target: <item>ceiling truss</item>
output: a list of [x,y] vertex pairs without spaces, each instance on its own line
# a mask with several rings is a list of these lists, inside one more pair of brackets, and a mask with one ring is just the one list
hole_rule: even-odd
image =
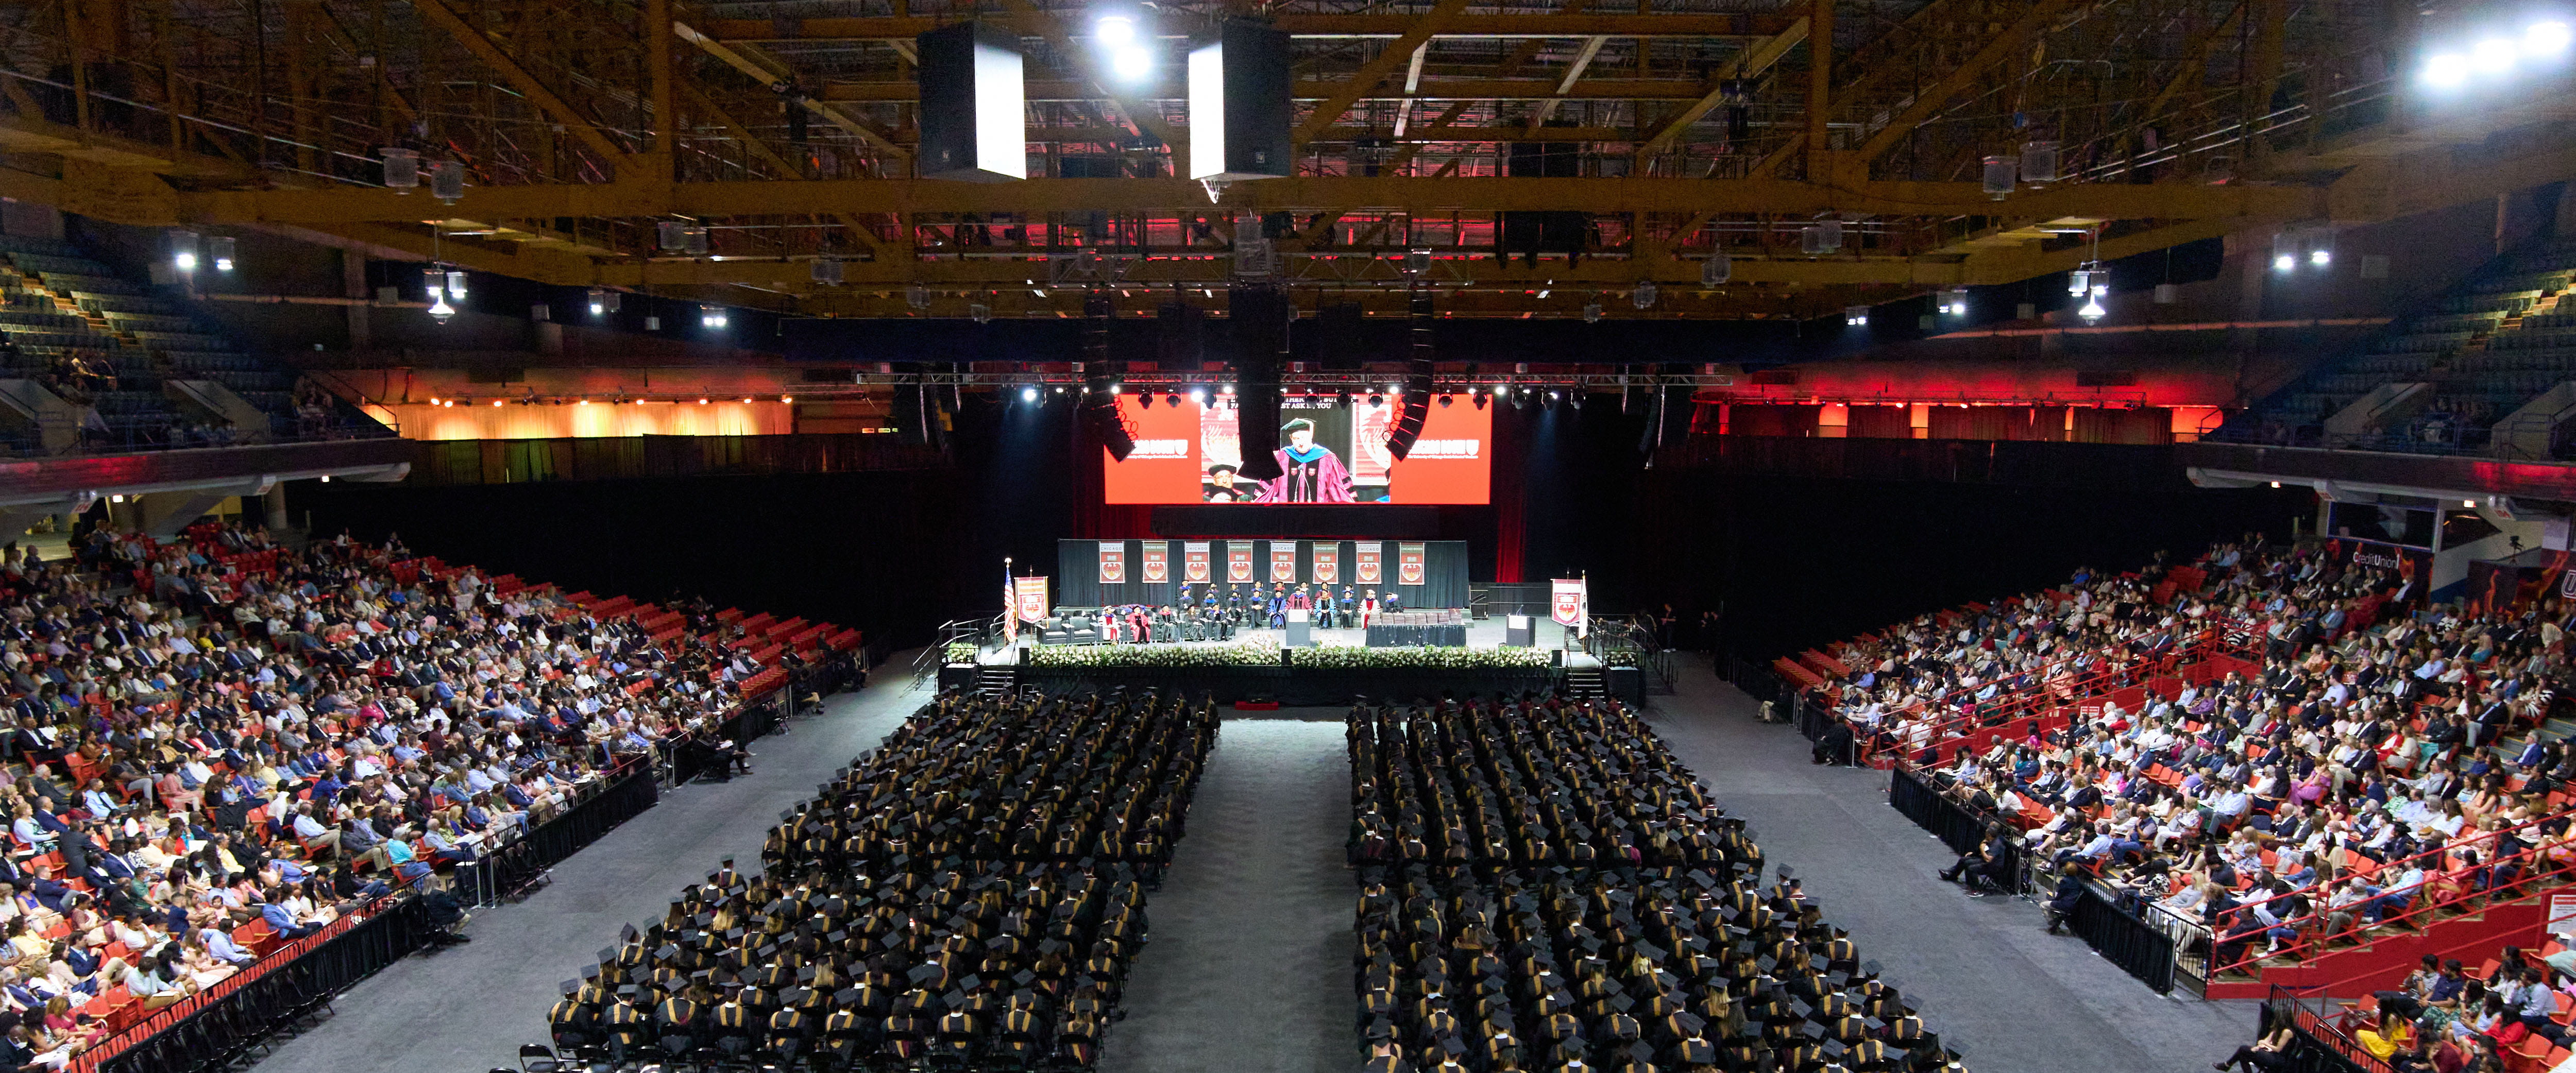
[[[2576,173],[2564,92],[2458,117],[2432,113],[2399,90],[2426,18],[2405,3],[2259,0],[1746,0],[1404,0],[1357,9],[1329,0],[1282,0],[1261,9],[1293,46],[1297,176],[1209,188],[1171,176],[1189,135],[1179,62],[1185,43],[1249,6],[1178,1],[1154,8],[1161,76],[1112,84],[1092,48],[1084,5],[1052,0],[857,0],[840,4],[643,0],[54,0],[0,7],[0,193],[126,223],[285,227],[560,284],[624,287],[828,315],[917,315],[903,288],[990,306],[1017,290],[1029,315],[1077,312],[1082,288],[1211,292],[1233,281],[1237,218],[1258,219],[1282,256],[1270,283],[1348,293],[1366,305],[1407,250],[1429,250],[1458,316],[1560,316],[1648,281],[1681,291],[1643,316],[1798,317],[1951,285],[2011,282],[2103,257],[2295,221],[2383,219]],[[971,17],[1012,30],[1029,58],[1031,181],[989,186],[912,179],[917,113],[913,38]],[[456,204],[382,189],[377,150],[391,145],[466,164],[470,189]],[[1981,160],[2054,141],[2064,178],[1989,199],[1976,182]],[[1581,212],[1581,247],[1537,256],[1505,248],[1502,213]],[[711,228],[711,255],[677,259],[656,248],[653,225],[676,217]],[[1800,228],[1838,218],[1849,240],[1829,254],[1801,253]],[[1513,178],[1515,156],[1569,155],[1573,177]],[[842,259],[845,287],[814,286],[807,261]],[[1732,267],[1725,287],[1698,288],[1702,261],[1723,255]],[[1104,264],[1124,266],[1118,280],[1065,277]]]

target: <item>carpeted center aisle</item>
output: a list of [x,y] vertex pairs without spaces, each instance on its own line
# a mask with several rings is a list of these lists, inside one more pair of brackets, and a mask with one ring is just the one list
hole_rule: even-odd
[[1349,769],[1341,712],[1290,708],[1274,718],[1227,718],[1190,810],[1187,830],[1160,891],[1148,896],[1151,941],[1130,975],[1125,1002],[1129,1017],[1109,1030],[1099,1064],[1104,1073],[1345,1073],[1358,1068],[1350,962],[1356,889],[1342,849],[1350,824]]
[[753,775],[722,784],[697,784],[665,791],[658,805],[555,867],[553,884],[523,903],[478,911],[466,928],[471,944],[405,959],[335,999],[335,1016],[256,1064],[259,1073],[330,1073],[395,1067],[453,1073],[515,1066],[518,1046],[549,1040],[544,1014],[565,981],[614,942],[622,923],[656,920],[684,885],[701,880],[730,854],[744,871],[757,870],[761,838],[780,812],[813,795],[816,785],[884,738],[931,695],[911,688],[906,656],[889,660],[864,691],[830,698],[823,713],[794,721],[786,734],[754,742]]
[[2167,999],[2094,954],[2079,938],[2046,935],[2039,905],[2010,897],[1971,898],[1936,875],[1955,860],[1943,845],[1887,805],[1885,772],[1811,766],[1808,743],[1789,726],[1758,723],[1756,703],[1693,658],[1685,668],[1678,696],[1650,698],[1649,722],[1731,815],[1745,817],[1772,865],[1789,865],[1830,922],[1849,929],[1864,958],[1878,960],[1910,999],[1921,1002],[1927,1026],[1961,1049],[1969,1068],[1982,1073],[2173,1073],[2217,1060],[2255,1036],[2255,1003]]

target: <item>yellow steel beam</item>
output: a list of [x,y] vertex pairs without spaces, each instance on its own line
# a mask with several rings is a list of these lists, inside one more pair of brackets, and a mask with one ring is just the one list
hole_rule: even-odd
[[1808,36],[1809,19],[1801,17],[1782,32],[1738,54],[1704,85],[1706,92],[1695,101],[1661,120],[1639,143],[1635,155],[1640,168],[1648,158],[1665,150],[1722,99],[1724,87],[1730,82],[1758,77]]
[[[1793,20],[1769,14],[1745,16],[1724,13],[1591,15],[1547,13],[1462,15],[1447,21],[1438,36],[1456,38],[1558,38],[1602,36],[1644,38],[1727,38],[1756,39],[1778,34]],[[955,23],[955,18],[899,16],[883,17],[813,18],[798,20],[703,20],[703,30],[724,41],[908,41],[921,33]],[[1272,26],[1298,38],[1389,38],[1406,36],[1420,17],[1407,14],[1326,14],[1282,13],[1271,17]],[[1088,35],[1087,16],[1047,12],[1014,20],[1024,34],[1044,37]]]
[[[1560,96],[1580,100],[1694,100],[1707,94],[1706,86],[1696,78],[1652,79],[1588,78],[1559,94],[1559,78],[1466,78],[1425,75],[1412,99],[1546,100]],[[1394,57],[1373,81],[1336,75],[1297,78],[1290,83],[1292,100],[1319,102],[1319,111],[1335,99],[1345,100],[1344,109],[1361,101],[1406,99],[1401,85],[1384,85],[1394,70],[1409,61],[1410,53],[1390,49]],[[917,102],[918,84],[908,81],[830,82],[817,95],[823,100],[841,102]],[[1026,99],[1032,102],[1102,100],[1104,92],[1088,82],[1057,79],[1033,79],[1024,84]],[[1123,92],[1126,99],[1141,101],[1186,100],[1186,84],[1177,78],[1170,78]]]
[[[685,23],[675,23],[671,29],[677,36],[742,73],[774,89],[795,84],[794,74],[787,65],[750,46],[729,45],[700,33]],[[900,158],[909,158],[911,152],[884,134],[809,96],[798,101],[811,114]]]
[[2339,223],[2391,219],[2454,205],[2491,199],[2499,195],[2576,175],[2576,140],[2555,139],[2550,143],[2523,152],[2502,154],[2453,148],[2377,160],[2354,167],[2328,187],[2328,215]]
[[1980,50],[1932,84],[1917,91],[1912,102],[1894,116],[1856,150],[1854,161],[1863,168],[1909,135],[1920,124],[1942,112],[1954,96],[1973,87],[1990,68],[2022,50],[2030,38],[2046,29],[2063,13],[2076,5],[2077,0],[2040,0],[2002,33],[1989,39]]
[[[1585,40],[1575,59],[1570,63],[1557,88],[1555,95],[1544,100],[1533,110],[1525,129],[1532,131],[1540,129],[1558,106],[1572,90],[1579,79],[1610,39],[1605,36],[1596,36]],[[1408,84],[1408,93],[1416,87]]]
[[461,43],[481,61],[501,74],[512,86],[554,118],[601,157],[602,165],[615,168],[630,155],[535,75],[520,65],[502,46],[448,8],[446,0],[413,0],[413,6],[427,21],[439,27]]
[[[1230,185],[1215,204],[1236,211],[1384,209],[1415,212],[1549,210],[1632,212],[1814,213],[1827,210],[1885,215],[1962,215],[2043,218],[2080,215],[2114,219],[2173,219],[2243,216],[2282,220],[2321,215],[2325,202],[2322,188],[2280,185],[2074,183],[2021,191],[2002,201],[1990,200],[1977,183],[1866,182],[1847,185],[1779,180],[1703,180],[1660,178],[1484,178],[1463,182],[1404,176],[1302,176]],[[470,187],[459,207],[442,211],[424,199],[373,188],[177,193],[155,208],[171,218],[203,222],[332,223],[419,220],[442,214],[501,220],[559,216],[646,216],[677,213],[700,217],[832,213],[946,213],[1209,210],[1203,185],[1176,177],[1037,180],[991,185],[919,180],[756,181],[672,184],[572,184]]]
[[[778,154],[765,142],[735,120],[727,111],[692,84],[683,84],[693,107],[713,118],[752,154],[777,170],[782,178],[800,178],[803,170]],[[851,215],[836,213],[832,217],[842,224],[846,234],[880,257],[892,252],[860,221]],[[911,251],[907,248],[900,252],[908,258]]]
[[1443,25],[1464,10],[1467,0],[1441,0],[1432,10],[1420,16],[1392,43],[1387,46],[1321,102],[1292,135],[1292,155],[1319,134],[1333,125],[1351,105],[1376,87],[1399,66],[1408,63],[1417,50],[1425,46]]

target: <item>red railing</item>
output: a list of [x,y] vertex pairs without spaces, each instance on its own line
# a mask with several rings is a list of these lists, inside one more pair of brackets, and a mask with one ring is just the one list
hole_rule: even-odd
[[[1954,698],[1964,697],[1969,709],[1937,722],[1923,745],[1906,744],[1920,733],[1915,726],[1896,727],[1891,732],[1901,740],[1894,750],[1906,755],[1927,748],[1945,752],[1982,734],[2005,732],[2015,721],[2055,719],[2089,697],[2102,696],[2148,683],[2187,662],[2202,662],[2214,657],[2236,657],[2222,630],[2214,627],[2156,657],[2122,662],[2099,651],[2069,657],[2038,669],[2038,679],[1992,698],[1977,700],[1968,690],[1956,690],[1937,701],[1920,703],[1906,711],[1952,705]],[[2049,673],[2086,657],[2094,659],[2097,666],[2062,674]],[[1864,742],[1863,756],[1871,753]]]
[[[2245,972],[2259,976],[2260,962],[2285,956],[2302,961],[2305,953],[2336,937],[2360,934],[2372,927],[2414,921],[2440,911],[2483,899],[2489,904],[2503,904],[2533,897],[2568,868],[2551,865],[2530,848],[2506,858],[2522,866],[2518,875],[2503,887],[2491,890],[2466,889],[2469,875],[2456,877],[2464,889],[2436,898],[2431,889],[2452,870],[2427,867],[2427,877],[2404,912],[2382,917],[2376,926],[2363,921],[2356,910],[2354,928],[2328,934],[2322,925],[2332,910],[2325,902],[2331,891],[2323,879],[2306,891],[2315,909],[2283,923],[2297,931],[2290,943],[2270,954],[2255,953],[2251,945],[2268,941],[2267,931],[2252,933],[2246,956],[2226,964],[2218,964],[2220,944],[2232,934],[2242,934],[2243,923],[2233,930],[2222,928],[2211,933],[2210,980],[2225,972]],[[2449,844],[2375,866],[2372,875],[2383,874],[2413,865],[2446,864],[2449,855],[2460,850],[2484,848],[2477,869],[2489,869],[2499,863],[2492,855],[2493,842],[2501,835],[2530,830],[2555,820],[2576,820],[2576,809],[2563,809],[2553,814],[2492,832],[2483,832],[2468,842]],[[2244,903],[2230,911],[2241,921],[2250,920],[2250,910],[2290,896],[2280,895]],[[2331,882],[2347,880],[2352,873],[2339,871]]]

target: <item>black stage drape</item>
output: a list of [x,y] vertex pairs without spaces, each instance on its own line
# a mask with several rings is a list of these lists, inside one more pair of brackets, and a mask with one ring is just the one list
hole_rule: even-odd
[[[1171,540],[1167,583],[1150,584],[1143,581],[1142,540],[1125,540],[1125,584],[1104,586],[1099,583],[1100,540],[1059,540],[1059,566],[1052,584],[1056,606],[1085,607],[1136,603],[1155,605],[1171,602],[1184,574],[1183,540]],[[1406,609],[1468,608],[1468,541],[1425,541],[1424,585],[1399,586],[1398,540],[1383,541],[1381,594],[1391,589],[1399,591]],[[1340,582],[1334,588],[1349,587],[1357,594],[1366,588],[1351,580],[1356,574],[1356,554],[1353,541],[1297,540],[1297,582],[1312,582],[1314,545],[1338,545]],[[1255,580],[1266,588],[1270,578],[1269,540],[1253,540]],[[1226,566],[1225,540],[1211,540],[1212,577],[1223,592]]]

